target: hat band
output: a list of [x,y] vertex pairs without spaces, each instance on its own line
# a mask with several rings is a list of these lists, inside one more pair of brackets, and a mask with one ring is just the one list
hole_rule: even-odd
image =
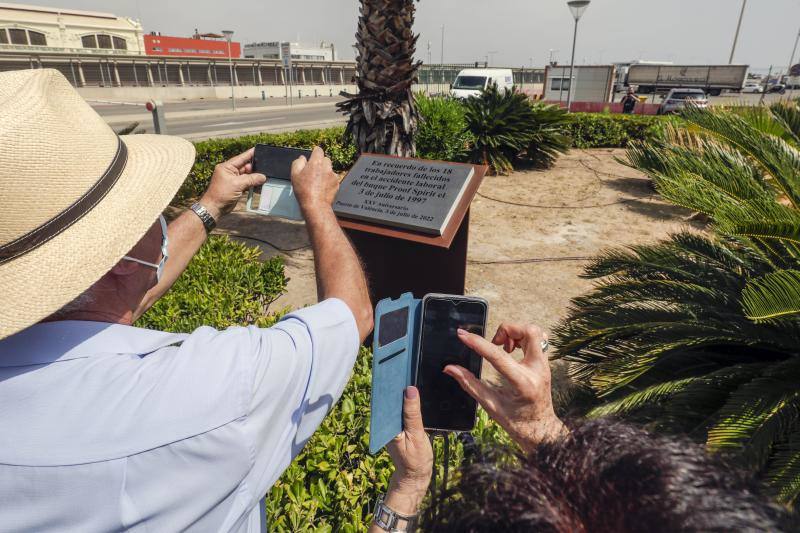
[[98,181],[80,198],[56,216],[28,233],[0,247],[0,264],[6,263],[35,249],[58,235],[82,218],[102,200],[116,183],[124,170],[127,160],[127,147],[117,136],[118,144],[116,153],[108,168]]

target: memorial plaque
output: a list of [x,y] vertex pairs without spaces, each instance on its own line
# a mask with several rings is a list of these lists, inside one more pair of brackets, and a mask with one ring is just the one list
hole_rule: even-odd
[[379,224],[403,228],[434,235],[442,235],[459,202],[475,172],[472,165],[401,158],[371,154],[363,154],[341,183],[339,192],[334,203],[334,211],[338,216]]

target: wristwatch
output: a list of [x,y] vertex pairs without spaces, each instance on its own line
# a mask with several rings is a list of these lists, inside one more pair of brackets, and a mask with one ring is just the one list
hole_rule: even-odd
[[403,515],[394,511],[385,505],[383,497],[380,497],[376,503],[373,514],[373,522],[382,529],[388,532],[411,532],[415,531],[418,519],[418,515]]
[[198,202],[191,205],[191,210],[200,218],[203,223],[206,233],[211,233],[216,226],[217,222],[204,206]]

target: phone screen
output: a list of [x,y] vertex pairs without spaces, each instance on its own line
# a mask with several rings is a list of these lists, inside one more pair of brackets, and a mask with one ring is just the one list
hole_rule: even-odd
[[487,311],[485,301],[454,297],[432,297],[424,301],[417,378],[417,386],[420,392],[423,418],[426,428],[453,431],[469,431],[473,429],[476,415],[477,402],[464,392],[454,379],[442,372],[448,364],[458,364],[480,377],[482,359],[458,339],[457,332],[458,328],[483,336]]
[[256,173],[264,174],[267,178],[289,180],[291,179],[291,166],[293,162],[302,155],[309,159],[311,155],[311,151],[302,149],[279,147],[262,144],[256,144],[253,162],[253,172]]

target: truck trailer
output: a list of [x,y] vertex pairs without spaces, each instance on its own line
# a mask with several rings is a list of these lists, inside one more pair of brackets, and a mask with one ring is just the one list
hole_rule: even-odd
[[639,94],[651,94],[655,92],[667,92],[674,88],[698,88],[713,96],[718,96],[725,90],[736,92],[741,92],[749,67],[745,65],[657,65],[635,64],[630,66],[627,77],[626,86],[637,86]]

